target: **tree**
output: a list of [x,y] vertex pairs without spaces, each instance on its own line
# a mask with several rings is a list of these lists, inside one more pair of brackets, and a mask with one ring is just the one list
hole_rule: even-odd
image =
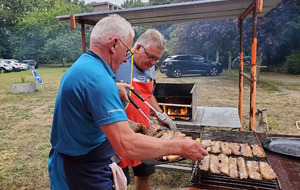
[[125,0],[123,4],[121,4],[121,7],[126,8],[127,8],[142,7],[147,5],[147,3],[144,3],[140,0]]
[[20,20],[24,18],[22,17],[25,17],[27,13],[31,11],[36,7],[43,6],[44,2],[44,0],[13,0],[15,1],[9,0],[1,0],[0,5],[0,57],[7,58],[11,58],[12,56],[12,48],[14,48],[10,46],[10,38],[13,34],[14,28],[18,22]]
[[[35,9],[27,14],[27,16],[20,20],[14,28],[16,32],[14,34],[11,38],[11,43],[14,47],[12,52],[14,57],[20,59],[34,59],[42,63],[48,61],[55,62],[62,61],[63,58],[68,58],[68,61],[72,61],[77,58],[81,51],[81,45],[78,46],[75,42],[80,42],[80,30],[71,31],[69,23],[63,23],[56,19],[56,16],[74,13],[79,13],[83,10],[81,6],[72,2],[69,3],[64,0],[50,0],[41,7]],[[52,47],[52,51],[56,52],[54,57],[49,48]],[[66,57],[66,52],[70,53],[73,52],[70,56]],[[67,39],[62,40],[62,36]],[[69,33],[69,36],[65,35]],[[57,44],[54,42],[60,42]]]

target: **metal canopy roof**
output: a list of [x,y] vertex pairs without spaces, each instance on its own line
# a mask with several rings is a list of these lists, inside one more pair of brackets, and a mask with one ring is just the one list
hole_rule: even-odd
[[[75,19],[77,23],[82,23],[91,25],[95,25],[100,19],[107,16],[107,15],[116,13],[123,17],[128,21],[134,26],[149,25],[154,25],[170,23],[188,22],[197,21],[222,20],[229,19],[235,19],[239,18],[242,14],[255,0],[198,0],[200,1],[171,4],[155,6],[150,6],[146,7],[125,9],[115,10],[96,12],[77,14],[75,14]],[[257,16],[262,16],[264,15],[278,4],[282,0],[264,0],[263,5],[262,12]],[[56,16],[61,21],[70,21],[70,15],[66,15],[64,16]]]

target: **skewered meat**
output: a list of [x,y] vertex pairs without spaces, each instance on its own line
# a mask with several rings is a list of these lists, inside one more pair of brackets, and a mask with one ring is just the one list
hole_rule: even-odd
[[212,141],[212,148],[211,152],[214,153],[220,153],[221,152],[220,147],[220,143],[222,142],[218,141]]
[[205,171],[209,171],[210,163],[210,156],[208,153],[207,157],[206,155],[203,160],[202,159],[199,165],[199,169]]
[[237,178],[239,176],[237,168],[237,159],[235,158],[230,157],[229,160],[229,176],[232,178]]
[[237,143],[229,143],[229,147],[231,150],[233,154],[239,156],[237,155],[241,155],[240,149],[240,145]]
[[202,143],[208,152],[212,151],[211,150],[212,141],[209,139],[207,140],[202,140]]
[[262,148],[263,147],[261,147],[258,145],[251,145],[252,149],[253,155],[261,158],[263,157],[267,157],[266,156]]
[[147,130],[146,135],[151,136],[155,136],[160,129],[160,125],[156,123],[152,125],[151,125],[149,129]]
[[246,164],[247,172],[250,178],[256,180],[261,180],[262,178],[259,172],[259,166],[257,161],[246,161]]
[[252,151],[249,145],[247,144],[241,144],[241,154],[246,157],[253,157]]
[[220,174],[219,164],[219,160],[218,156],[212,155],[210,157],[210,169],[211,173],[216,174]]
[[222,153],[226,155],[230,155],[231,153],[231,149],[229,147],[229,143],[225,142],[221,142],[220,144]]
[[238,156],[237,161],[239,172],[239,178],[242,179],[247,179],[248,177],[248,176],[246,168],[245,159],[243,157],[239,157]]
[[277,178],[277,175],[276,174],[269,164],[265,162],[259,162],[259,166],[260,172],[262,177],[268,180],[273,180]]
[[220,163],[219,168],[220,166],[220,172],[225,174],[228,175],[229,173],[229,169],[228,164],[229,166],[229,161],[228,157],[224,154],[219,154],[218,156]]

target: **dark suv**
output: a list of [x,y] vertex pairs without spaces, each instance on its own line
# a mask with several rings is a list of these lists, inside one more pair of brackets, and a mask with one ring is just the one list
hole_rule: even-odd
[[221,63],[217,62],[213,62],[206,59],[201,56],[197,55],[175,55],[173,56],[169,56],[162,64],[160,70],[163,74],[165,72],[168,77],[171,77],[178,78],[186,74],[195,74],[208,75],[215,76],[222,72],[222,67]]
[[32,60],[23,60],[23,64],[24,63],[28,65],[28,68],[32,69],[36,69],[40,66],[39,65],[36,61]]

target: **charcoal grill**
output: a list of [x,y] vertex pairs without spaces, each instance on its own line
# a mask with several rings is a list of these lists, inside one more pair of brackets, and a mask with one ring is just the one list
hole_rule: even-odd
[[[263,190],[276,189],[280,189],[280,183],[278,179],[274,180],[255,180],[249,179],[230,178],[229,176],[222,174],[212,174],[211,172],[201,171],[198,167],[199,162],[196,162],[193,166],[192,171],[192,175],[190,181],[190,187],[204,189],[208,188],[216,190],[219,189],[258,189]],[[248,143],[249,145],[254,144],[260,144],[255,132],[240,132],[236,131],[212,130],[203,130],[203,139],[210,139],[216,141],[230,142],[243,143]],[[268,162],[267,158],[261,158],[255,157],[251,158],[243,157],[247,160],[264,161]],[[230,155],[233,157],[237,157],[239,156]]]
[[197,87],[195,83],[157,83],[155,87],[154,95],[156,98],[158,103],[164,110],[168,115],[174,118],[173,120],[178,121],[182,121],[180,120],[192,122],[196,120],[197,114]]

